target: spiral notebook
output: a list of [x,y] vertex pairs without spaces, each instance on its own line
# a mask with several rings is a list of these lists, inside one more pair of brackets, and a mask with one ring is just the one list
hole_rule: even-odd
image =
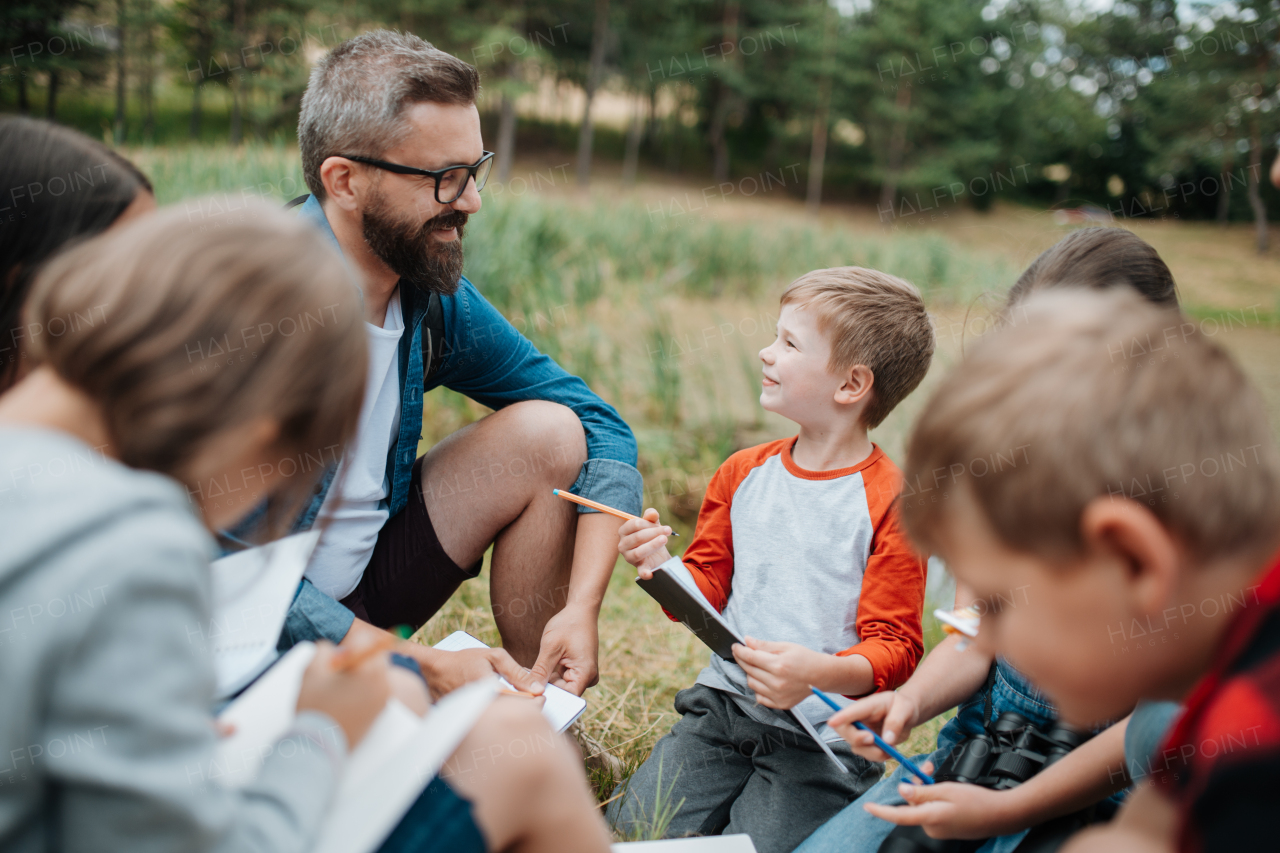
[[317,529],[282,538],[261,547],[250,548],[213,561],[211,565],[212,614],[209,622],[189,631],[194,641],[197,633],[207,644],[214,658],[217,692],[220,699],[233,696],[266,670],[278,657],[277,644],[288,611],[320,534]]
[[[497,694],[499,681],[494,678],[471,683],[448,694],[421,718],[392,698],[350,755],[310,853],[370,853],[381,845]],[[219,715],[219,721],[233,726],[233,733],[220,742],[215,759],[206,776],[227,788],[241,788],[256,777],[275,743],[287,733],[292,723],[303,674],[315,653],[312,643],[299,643]]]

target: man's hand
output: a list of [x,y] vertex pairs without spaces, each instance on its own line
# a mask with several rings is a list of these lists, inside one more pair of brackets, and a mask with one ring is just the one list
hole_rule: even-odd
[[789,709],[811,695],[810,686],[823,681],[829,656],[791,642],[773,642],[757,640],[748,635],[745,646],[734,643],[733,652],[736,660],[748,676],[748,685],[755,693],[758,704],[782,710]]
[[637,568],[640,577],[647,580],[652,577],[652,571],[672,557],[665,546],[672,532],[670,527],[659,525],[659,515],[656,509],[650,508],[645,510],[641,519],[634,519],[624,522],[618,529],[619,541],[618,550],[628,562]]
[[532,677],[554,684],[579,696],[598,682],[598,611],[569,604],[550,619],[544,628],[538,658],[531,672]]
[[[920,825],[930,837],[944,839],[978,839],[994,837],[1025,829],[1026,825],[1020,822],[1016,791],[995,791],[977,785],[947,782],[930,785],[917,785],[904,782],[899,785],[899,792],[908,803],[903,806],[889,806],[873,803],[864,804],[864,809],[875,817],[900,825]],[[925,762],[921,768],[927,774],[934,772],[932,762]]]
[[843,737],[855,753],[873,762],[882,762],[892,759],[876,746],[871,733],[859,730],[853,726],[854,721],[859,721],[878,733],[891,745],[905,741],[917,723],[918,705],[908,694],[891,691],[885,691],[860,699],[832,716],[826,723]]
[[502,676],[518,690],[539,695],[544,691],[543,682],[518,665],[505,650],[500,648],[441,651],[407,641],[400,644],[395,651],[414,658],[421,668],[430,688],[433,700],[438,700],[443,696],[468,683],[490,677],[495,673]]

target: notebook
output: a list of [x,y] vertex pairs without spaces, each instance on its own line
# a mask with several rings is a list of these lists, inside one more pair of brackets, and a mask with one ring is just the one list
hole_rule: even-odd
[[277,644],[288,611],[320,533],[312,530],[290,536],[265,545],[241,551],[211,562],[212,614],[209,624],[198,627],[213,654],[218,699],[229,697],[249,684],[278,658]]
[[[586,700],[561,688],[548,684],[545,691],[545,701],[542,712],[555,731],[564,732],[586,709]],[[486,644],[464,631],[456,631],[432,647],[436,649],[447,651],[458,651],[468,649],[489,648]],[[511,685],[504,679],[499,679],[506,688],[511,689]]]
[[[498,691],[498,678],[474,682],[450,693],[421,718],[392,698],[351,755],[316,838],[312,853],[371,853],[379,847],[454,751]],[[229,788],[242,787],[257,776],[265,758],[292,723],[302,676],[315,653],[312,643],[299,643],[218,717],[220,722],[232,724],[235,732],[221,741],[209,777]]]
[[613,853],[756,853],[756,849],[748,834],[732,834],[734,835],[617,843],[610,846]]
[[[734,643],[745,644],[701,592],[686,566],[679,560],[672,560],[653,570],[650,580],[637,577],[636,583],[664,608],[684,624],[715,653],[727,661],[733,662],[732,647]],[[785,711],[802,729],[815,740],[834,765],[843,773],[849,772],[805,715],[794,710]]]

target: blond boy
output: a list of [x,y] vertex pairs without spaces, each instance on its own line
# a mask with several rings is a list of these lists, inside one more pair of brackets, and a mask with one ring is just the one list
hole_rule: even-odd
[[[918,291],[905,281],[873,270],[847,267],[811,272],[791,284],[782,297],[776,340],[762,351],[762,407],[797,422],[799,435],[736,452],[708,484],[695,535],[682,561],[666,552],[668,527],[659,526],[655,509],[620,528],[620,550],[646,579],[656,567],[686,568],[699,588],[747,644],[734,646],[733,661],[714,655],[693,686],[677,695],[675,707],[683,716],[610,806],[610,818],[625,832],[664,824],[662,801],[675,808],[666,835],[748,833],[760,853],[785,853],[879,778],[881,766],[854,755],[836,733],[823,726],[831,712],[808,692],[810,685],[848,697],[891,688],[908,678],[922,652],[921,617],[926,564],[904,538],[894,505],[901,483],[900,471],[867,436],[924,377],[934,349],[933,331]],[[782,711],[793,708],[814,724],[848,773],[836,767],[816,742]]]
[[1229,356],[1200,333],[1196,322],[1127,294],[1082,292],[1034,296],[1017,324],[977,345],[927,404],[909,446],[907,476],[935,471],[973,471],[969,463],[1018,444],[1028,447],[1024,460],[973,476],[963,472],[931,497],[904,501],[903,514],[914,539],[944,557],[955,576],[987,601],[977,645],[987,653],[1004,655],[1048,693],[1066,721],[1086,726],[1123,716],[1140,698],[1180,700],[1188,709],[1151,761],[1152,783],[1137,790],[1113,825],[1075,838],[1071,851],[1239,850],[1272,848],[1275,780],[1280,769],[1280,570],[1274,556],[1280,538],[1280,466],[1261,400]]

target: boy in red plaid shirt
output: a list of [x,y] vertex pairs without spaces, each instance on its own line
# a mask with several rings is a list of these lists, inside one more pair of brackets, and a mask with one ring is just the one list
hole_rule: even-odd
[[[1184,701],[1187,711],[1150,760],[1151,781],[1137,789],[1113,824],[1075,836],[1063,852],[1275,849],[1274,817],[1280,786],[1280,535],[1280,463],[1261,400],[1232,359],[1177,311],[1152,307],[1128,293],[1059,292],[1032,298],[1010,327],[982,340],[928,402],[910,442],[904,479],[937,482],[940,488],[903,499],[902,517],[917,544],[943,557],[956,576],[986,600],[977,645],[1009,659],[1053,699],[1065,721],[1088,727],[1126,715],[1140,698]],[[979,468],[971,463],[1015,446],[1028,448],[1019,465]],[[927,786],[903,794],[913,804],[930,802]]]

